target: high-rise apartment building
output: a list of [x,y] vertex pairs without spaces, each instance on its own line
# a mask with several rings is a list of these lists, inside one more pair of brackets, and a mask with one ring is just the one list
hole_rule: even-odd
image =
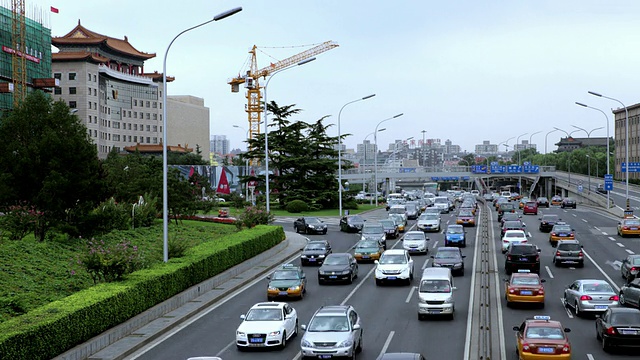
[[223,156],[230,153],[230,142],[225,135],[212,135],[210,143],[210,151],[211,153],[219,156]]

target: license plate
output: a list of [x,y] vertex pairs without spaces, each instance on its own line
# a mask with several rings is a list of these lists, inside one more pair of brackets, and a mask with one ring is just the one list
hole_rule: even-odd
[[332,355],[328,354],[324,355],[318,355],[318,358],[321,359],[328,359],[332,358]]
[[606,309],[609,307],[606,305],[595,305],[595,309]]
[[539,353],[553,353],[555,352],[555,348],[549,347],[539,347],[538,350]]
[[363,255],[362,258],[364,259],[368,259],[371,257],[367,255]]
[[315,258],[311,258],[309,259],[308,260],[308,261],[313,262],[317,261],[316,260]]
[[441,312],[441,310],[429,310],[428,313],[431,314],[440,314]]
[[263,338],[251,338],[249,339],[251,343],[261,343],[263,342]]
[[522,290],[524,291],[520,291],[520,295],[532,295],[532,291],[526,291]]
[[564,233],[560,233],[562,234],[559,234],[559,236],[564,237],[568,236],[568,235]]
[[638,335],[638,331],[636,330],[619,329],[620,334],[625,335]]
[[338,277],[336,275],[332,275],[328,277],[331,279],[335,279]]
[[419,250],[416,248],[410,248],[410,250],[408,251],[412,252],[416,252]]
[[277,294],[280,296],[286,296],[289,294],[285,291],[281,291]]
[[631,230],[638,230],[638,228],[636,227],[632,227]]
[[389,280],[394,280],[397,278],[395,276],[391,276],[391,277],[386,278]]
[[528,261],[528,258],[524,257],[526,258],[519,258],[519,261],[526,261],[524,262]]

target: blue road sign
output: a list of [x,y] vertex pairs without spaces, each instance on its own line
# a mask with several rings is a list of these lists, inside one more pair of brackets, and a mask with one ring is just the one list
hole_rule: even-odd
[[523,162],[524,167],[525,166],[528,166],[532,164],[528,161],[527,161]]
[[583,192],[583,185],[578,185],[577,189],[578,189],[579,192]]
[[437,181],[441,178],[437,177],[434,176],[430,178],[432,179],[430,180],[435,181]]
[[469,181],[470,179],[470,177],[468,176],[462,176],[461,179],[463,181]]
[[605,174],[604,179],[604,188],[606,191],[610,191],[613,190],[613,175],[611,174]]
[[[631,172],[640,172],[640,162],[630,162],[628,168],[630,173]],[[627,165],[624,161],[621,165],[621,171],[623,172],[627,172]]]

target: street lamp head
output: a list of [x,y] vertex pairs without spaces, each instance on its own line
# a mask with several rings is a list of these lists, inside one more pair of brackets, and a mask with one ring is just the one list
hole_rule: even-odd
[[381,128],[383,129],[379,129],[378,132],[381,132],[386,130],[386,128]]
[[212,19],[215,21],[221,20],[223,19],[233,15],[241,11],[242,11],[242,7],[238,7],[231,9],[221,13],[217,15]]
[[587,105],[579,102],[575,102],[575,104],[583,107],[588,107]]
[[316,60],[316,57],[311,57],[313,58],[306,59],[297,63],[297,66],[300,66]]
[[377,95],[376,94],[373,94],[366,96],[361,99],[364,100],[365,100],[373,97]]
[[406,141],[414,139],[414,137],[410,137],[405,140]]
[[589,94],[599,97],[602,97],[603,95],[592,91],[588,91]]
[[398,114],[394,116],[393,117],[393,118],[397,118],[404,115],[402,114],[404,113],[399,113],[401,114]]

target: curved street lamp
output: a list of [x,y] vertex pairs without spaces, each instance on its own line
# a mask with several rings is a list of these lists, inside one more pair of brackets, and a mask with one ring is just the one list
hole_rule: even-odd
[[[628,109],[621,101],[614,98],[608,97],[601,94],[590,91],[587,92],[590,94],[599,97],[601,97],[618,102],[624,107],[625,111],[625,161],[627,168],[625,172],[626,194],[625,193],[626,199],[626,210],[630,210],[629,187],[629,132]],[[609,139],[606,140],[609,142]]]
[[339,112],[338,119],[338,163],[339,167],[338,171],[339,199],[339,216],[342,217],[342,177],[341,154],[341,126],[340,128],[341,120],[341,115],[342,111],[347,105],[374,97],[376,94],[372,94],[349,102],[343,105]]
[[605,128],[603,127],[598,127],[593,129],[589,131],[586,130],[586,129],[579,127],[575,125],[570,125],[573,127],[581,131],[583,131],[587,134],[588,138],[590,138],[590,134],[594,131],[599,130]]
[[[267,97],[267,88],[270,81],[276,74],[289,69],[291,69],[294,67],[287,67],[276,71],[271,74],[267,80],[263,88],[264,90],[264,111],[265,133],[265,182],[266,204],[266,212],[269,213],[270,211],[270,191],[269,168],[269,163],[268,140],[268,115],[267,108],[268,104]],[[303,65],[313,61],[317,58],[313,57],[299,62],[295,65],[298,66]]]
[[163,213],[163,261],[168,263],[168,177],[167,148],[168,145],[167,138],[167,94],[166,67],[167,55],[173,43],[178,37],[187,32],[215,21],[221,20],[242,11],[242,7],[237,7],[221,13],[217,15],[212,19],[182,31],[173,38],[169,44],[164,55],[163,64],[163,95],[162,93],[163,101],[163,131],[163,150],[162,154],[163,160]]
[[375,179],[374,190],[375,204],[377,208],[378,205],[378,193],[377,186],[378,188],[377,159],[377,155],[378,151],[377,146],[377,137],[378,127],[383,123],[390,120],[403,116],[403,113],[400,113],[392,117],[388,118],[387,118],[379,122],[376,126],[374,133],[375,152],[374,153],[374,174],[375,172],[374,179]]

